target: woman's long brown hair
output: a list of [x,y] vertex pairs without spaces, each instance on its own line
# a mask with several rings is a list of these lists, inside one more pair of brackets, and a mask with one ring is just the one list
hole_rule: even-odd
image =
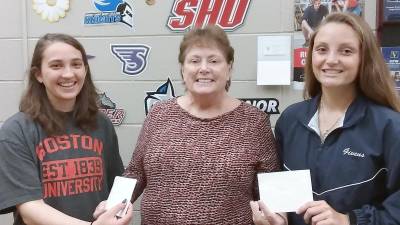
[[47,47],[53,43],[60,42],[65,43],[72,46],[81,52],[83,61],[87,71],[84,83],[82,88],[76,99],[72,114],[76,126],[84,130],[96,129],[96,115],[98,111],[96,89],[93,83],[86,53],[82,45],[73,37],[65,34],[53,33],[55,34],[47,34],[39,39],[34,50],[28,76],[28,84],[19,106],[20,111],[24,112],[41,125],[48,135],[55,135],[65,131],[66,126],[65,117],[65,113],[58,112],[51,104],[47,95],[45,86],[36,79],[36,73],[41,70],[41,65],[43,57],[43,53]]
[[355,81],[358,91],[375,103],[386,106],[400,113],[400,101],[395,86],[394,80],[391,76],[388,68],[383,58],[381,51],[374,34],[367,23],[363,19],[356,15],[349,13],[332,13],[326,17],[312,36],[310,40],[310,44],[307,55],[305,70],[305,83],[304,98],[311,98],[321,94],[321,85],[316,78],[312,68],[312,55],[315,38],[320,28],[329,23],[334,23],[345,24],[351,27],[356,33],[359,39],[360,45],[360,63],[357,77]]

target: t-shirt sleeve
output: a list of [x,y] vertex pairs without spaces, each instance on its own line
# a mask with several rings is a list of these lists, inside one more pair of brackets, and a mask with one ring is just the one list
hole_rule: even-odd
[[42,190],[37,161],[33,152],[24,140],[25,136],[23,132],[24,129],[16,122],[12,123],[5,123],[0,130],[0,179],[1,183],[0,188],[0,213],[7,213],[15,210],[15,206],[22,203],[34,200],[42,199]]
[[329,11],[327,7],[324,7],[324,11],[323,14],[325,18],[329,13]]
[[308,8],[306,8],[303,15],[302,20],[305,20],[308,24],[310,21],[309,22],[310,19],[310,14],[309,16],[310,12]]
[[108,146],[110,146],[107,153],[108,156],[106,160],[107,160],[108,164],[107,169],[107,176],[109,188],[110,191],[113,184],[115,176],[121,176],[124,170],[123,163],[121,157],[120,157],[118,140],[116,132],[111,122],[107,119],[107,126],[105,126],[108,131],[110,137]]

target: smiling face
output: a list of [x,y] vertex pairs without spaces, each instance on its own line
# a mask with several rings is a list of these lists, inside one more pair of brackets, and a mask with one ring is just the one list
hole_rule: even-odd
[[359,72],[360,58],[360,42],[356,32],[348,25],[341,23],[330,22],[321,27],[315,37],[312,53],[312,68],[316,78],[321,84],[323,88],[342,88],[344,87],[355,88],[355,80]]
[[227,92],[225,88],[227,83],[230,79],[231,73],[231,64],[228,63],[222,51],[214,46],[205,47],[193,46],[187,50],[183,64],[181,68],[184,82],[188,93],[195,96],[218,95],[223,94]]
[[55,109],[66,112],[71,111],[75,104],[76,98],[80,92],[84,83],[86,75],[86,68],[83,61],[81,52],[77,49],[70,45],[62,42],[55,42],[48,45],[44,51],[42,57],[41,68],[35,75],[37,80],[45,86],[47,95],[51,103]]
[[320,0],[314,0],[313,5],[315,10],[318,10],[320,6],[321,2]]

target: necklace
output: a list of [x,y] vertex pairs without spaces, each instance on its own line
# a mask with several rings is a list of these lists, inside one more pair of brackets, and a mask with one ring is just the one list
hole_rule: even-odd
[[343,116],[343,113],[340,114],[337,119],[335,119],[334,123],[331,125],[327,127],[329,128],[322,130],[321,127],[321,113],[323,109],[325,110],[323,106],[322,99],[320,102],[318,114],[319,114],[319,125],[321,141],[322,140],[324,141],[328,135],[333,129],[337,127],[338,122],[340,121]]

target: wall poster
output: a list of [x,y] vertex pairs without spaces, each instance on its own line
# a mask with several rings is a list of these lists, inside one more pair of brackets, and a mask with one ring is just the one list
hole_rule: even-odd
[[383,0],[383,22],[390,22],[395,21],[400,22],[400,0]]
[[304,71],[305,61],[308,45],[309,47],[309,39],[314,31],[325,17],[330,13],[337,12],[350,12],[363,17],[364,11],[365,0],[295,0],[294,11],[294,36],[293,40],[294,54],[293,83],[293,88],[299,90],[303,89],[304,83]]
[[387,64],[391,74],[396,84],[396,88],[399,94],[400,94],[400,46],[396,47],[382,47],[382,53],[385,60]]

